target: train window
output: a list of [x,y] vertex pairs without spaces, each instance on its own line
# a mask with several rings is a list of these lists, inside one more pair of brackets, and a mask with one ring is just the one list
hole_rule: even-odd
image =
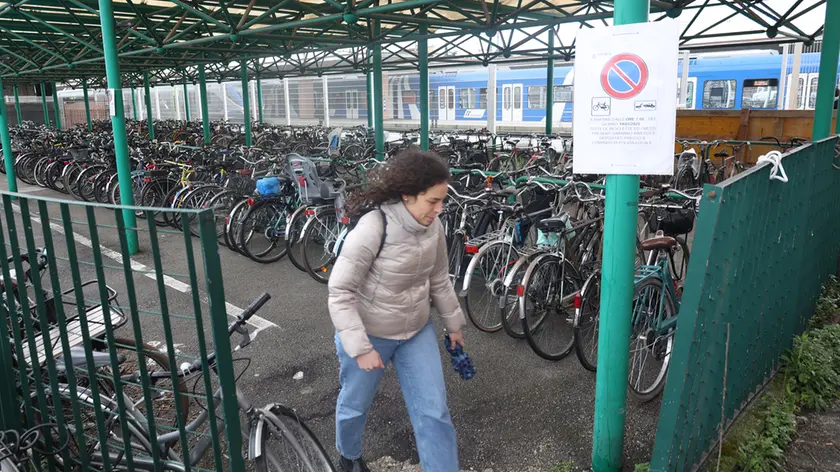
[[487,88],[480,88],[479,91],[479,99],[478,108],[481,109],[486,109],[487,107]]
[[521,110],[522,106],[522,91],[521,86],[517,85],[513,87],[513,109]]
[[503,108],[506,109],[510,109],[511,95],[511,90],[509,87],[505,87],[504,89],[503,104]]
[[741,108],[759,109],[776,108],[777,104],[778,84],[778,79],[773,78],[771,79],[752,79],[744,80],[743,84]]
[[477,101],[476,92],[477,92],[475,88],[461,88],[459,90],[458,109],[472,109],[476,108],[476,99]]
[[449,88],[448,91],[449,100],[448,103],[448,108],[450,109],[454,109],[455,107],[455,89],[453,88]]
[[444,89],[443,93],[440,94],[439,99],[439,109],[442,110],[446,109],[446,94]]
[[703,108],[714,109],[730,109],[735,107],[735,93],[737,85],[736,80],[709,80],[704,82],[703,101]]
[[527,104],[529,109],[545,109],[546,99],[546,86],[529,86],[527,90],[528,96]]
[[553,99],[554,103],[569,103],[573,102],[573,85],[559,85],[561,86],[554,85],[554,95]]

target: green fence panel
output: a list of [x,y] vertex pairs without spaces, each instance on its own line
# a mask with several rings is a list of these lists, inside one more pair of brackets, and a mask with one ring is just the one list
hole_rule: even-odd
[[[107,470],[218,470],[244,472],[243,442],[228,318],[212,210],[167,210],[182,224],[178,231],[155,226],[155,209],[131,208],[138,216],[138,228],[126,228],[122,207],[71,202],[2,192],[0,211],[0,325],[8,332],[0,335],[0,429],[22,432],[41,425],[42,440],[32,458],[32,470]],[[148,252],[129,259],[126,229],[136,229]],[[179,376],[189,364],[191,376]],[[216,352],[213,364],[207,360]]]
[[793,337],[804,330],[818,298],[822,282],[837,270],[840,245],[840,172],[832,163],[838,154],[838,137],[804,146],[785,155],[781,161],[789,179],[787,183],[770,179],[772,164],[762,164],[718,185],[706,185],[703,192],[667,381],[662,404],[651,466],[654,471],[681,471],[696,468],[715,447],[721,435],[744,407],[772,377],[778,369],[781,355],[791,346]]

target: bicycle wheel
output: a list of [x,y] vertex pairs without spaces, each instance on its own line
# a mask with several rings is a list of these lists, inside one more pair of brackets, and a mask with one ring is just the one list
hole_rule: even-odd
[[265,200],[255,203],[244,218],[240,231],[240,238],[239,243],[244,255],[259,263],[270,263],[279,260],[286,254],[285,235],[285,228],[288,215],[285,203],[279,200]]
[[302,249],[303,235],[303,230],[309,217],[306,213],[308,207],[300,206],[291,216],[287,226],[285,243],[287,250],[287,256],[292,264],[301,271],[306,272],[306,267],[304,262]]
[[94,193],[95,189],[94,184],[96,177],[103,171],[103,167],[89,167],[81,172],[78,178],[78,193],[82,200],[88,202],[94,201]]
[[676,315],[674,303],[667,291],[663,289],[663,281],[656,276],[642,280],[634,289],[634,297],[632,307],[632,329],[629,349],[630,353],[628,382],[631,395],[639,402],[649,402],[658,396],[664,387],[673,344],[673,329],[666,333],[657,333],[658,324]]
[[72,197],[78,200],[82,200],[82,198],[78,188],[79,178],[84,168],[77,164],[70,164],[61,177],[64,187]]
[[116,174],[116,170],[105,170],[95,177],[93,185],[94,187],[94,200],[99,203],[108,203],[108,185],[111,180],[112,176]]
[[469,285],[466,289],[465,306],[468,316],[473,324],[481,331],[490,332],[496,332],[503,328],[499,308],[499,297],[503,296],[503,283],[509,270],[518,259],[519,255],[512,244],[502,241],[494,241],[483,246],[467,268],[469,280]]
[[303,235],[302,251],[304,262],[307,272],[312,278],[321,283],[327,284],[335,260],[333,250],[341,231],[339,223],[335,214],[331,212],[326,211],[315,217],[308,223]]
[[[145,185],[142,190],[137,205],[150,208],[162,208],[166,206],[166,197],[170,190],[177,185],[177,181],[166,179],[155,179]],[[153,211],[154,220],[157,226],[166,226],[166,212],[162,210]]]
[[548,360],[560,360],[569,354],[574,346],[574,299],[582,284],[576,269],[567,261],[555,255],[545,255],[536,259],[527,269],[523,279],[519,300],[520,316],[526,338],[536,354]]
[[274,404],[270,410],[276,418],[267,418],[266,425],[260,440],[260,449],[262,453],[255,461],[255,467],[258,472],[331,472],[335,470],[324,448],[318,439],[295,412],[285,406]]
[[501,320],[504,331],[510,336],[516,339],[524,339],[525,335],[519,315],[518,296],[519,291],[525,288],[521,285],[529,264],[523,260],[512,268],[512,272],[509,277],[510,282],[504,286],[504,294],[499,300],[499,305],[501,309]]
[[577,357],[584,368],[592,372],[596,372],[597,362],[599,328],[600,306],[600,291],[601,281],[600,272],[595,272],[585,283],[580,295],[576,310],[574,330],[575,349]]
[[465,267],[463,263],[465,255],[465,244],[463,234],[459,233],[454,233],[450,239],[450,246],[448,249],[448,253],[449,273],[454,287],[458,287],[463,277]]
[[224,234],[225,240],[225,245],[232,250],[244,255],[239,243],[242,223],[244,219],[251,207],[250,203],[252,199],[244,199],[234,205],[230,212],[225,219],[225,230]]
[[219,244],[226,246],[227,242],[225,236],[227,223],[227,219],[234,205],[243,198],[238,193],[230,190],[226,190],[217,194],[207,202],[207,207],[213,210],[216,229],[217,240]]

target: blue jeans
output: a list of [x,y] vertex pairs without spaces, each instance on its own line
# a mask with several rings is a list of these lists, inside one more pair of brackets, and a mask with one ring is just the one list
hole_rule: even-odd
[[[390,361],[394,364],[413,427],[422,469],[426,472],[458,472],[458,462],[456,435],[447,404],[444,380],[437,339],[433,324],[429,323],[411,339],[400,341],[368,336],[386,367]],[[341,389],[338,397],[336,411],[336,434],[337,448],[341,455],[349,459],[359,459],[362,455],[362,440],[367,414],[379,384],[384,374],[384,369],[365,371],[360,369],[355,359],[346,354],[336,333],[335,339],[340,365],[340,379]]]

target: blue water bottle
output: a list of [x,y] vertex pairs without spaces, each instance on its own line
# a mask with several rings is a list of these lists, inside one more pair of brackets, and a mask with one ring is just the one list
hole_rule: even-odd
[[450,355],[452,364],[455,371],[465,380],[469,380],[475,376],[475,369],[470,358],[463,350],[461,344],[456,344],[454,349],[451,347],[452,343],[449,335],[447,333],[444,337],[444,344],[447,351]]

